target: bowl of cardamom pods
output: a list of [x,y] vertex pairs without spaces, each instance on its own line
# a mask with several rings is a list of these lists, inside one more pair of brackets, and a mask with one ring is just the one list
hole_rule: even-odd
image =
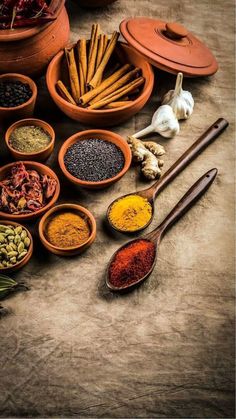
[[4,273],[5,272],[16,271],[20,269],[28,263],[32,255],[33,251],[33,240],[31,235],[28,229],[21,225],[17,223],[12,221],[0,220],[0,272]]

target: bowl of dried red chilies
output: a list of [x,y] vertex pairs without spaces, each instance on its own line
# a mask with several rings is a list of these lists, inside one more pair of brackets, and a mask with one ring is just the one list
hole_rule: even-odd
[[67,44],[70,31],[68,16],[64,5],[66,0],[2,0],[0,3],[0,72],[22,72],[28,75],[40,75],[52,57]]
[[7,164],[0,169],[0,218],[11,220],[31,220],[41,215],[54,205],[59,196],[60,190],[60,184],[57,175],[48,167],[40,163],[28,161]]

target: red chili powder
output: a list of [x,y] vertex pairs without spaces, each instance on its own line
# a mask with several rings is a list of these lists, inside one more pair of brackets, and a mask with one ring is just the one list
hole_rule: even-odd
[[152,242],[148,240],[140,239],[129,244],[121,249],[116,255],[110,266],[109,271],[109,280],[112,285],[116,287],[121,287],[125,285],[130,285],[140,279],[149,272],[153,264],[155,256],[155,246]]

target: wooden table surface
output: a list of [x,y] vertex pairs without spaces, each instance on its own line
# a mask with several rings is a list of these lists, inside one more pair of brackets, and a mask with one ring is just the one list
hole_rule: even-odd
[[[128,16],[148,16],[182,23],[206,43],[219,60],[219,70],[214,77],[184,80],[184,88],[191,91],[195,100],[194,113],[189,120],[181,123],[181,131],[174,139],[166,140],[156,135],[150,137],[166,147],[165,170],[190,146],[201,133],[219,117],[225,117],[231,123],[226,132],[211,145],[162,192],[155,204],[156,215],[149,230],[155,227],[190,186],[207,170],[217,166],[219,173],[216,180],[204,196],[166,235],[161,245],[155,270],[147,282],[137,290],[125,296],[114,296],[104,288],[104,272],[110,256],[127,238],[113,235],[104,226],[104,217],[108,204],[119,195],[139,189],[147,184],[141,179],[138,168],[132,168],[120,182],[103,191],[78,190],[63,179],[57,165],[57,153],[64,140],[74,133],[86,128],[62,115],[50,99],[43,79],[38,81],[39,95],[36,114],[51,123],[56,131],[56,150],[47,163],[59,174],[62,184],[61,202],[68,201],[77,202],[89,208],[96,217],[98,230],[96,241],[88,251],[79,257],[68,259],[60,258],[48,253],[39,243],[36,225],[31,225],[35,240],[35,251],[31,262],[16,276],[17,280],[27,280],[32,290],[9,297],[2,304],[10,310],[10,314],[0,318],[0,416],[5,417],[40,416],[130,418],[152,417],[185,418],[223,418],[234,417],[234,148],[234,1],[200,0],[196,2],[192,0],[120,0],[109,7],[93,11],[79,8],[75,1],[67,0],[71,24],[71,41],[81,36],[88,36],[92,22],[100,22],[103,30],[109,33],[118,28],[120,21]],[[174,85],[174,76],[156,70],[156,83],[152,98],[142,111],[122,126],[114,127],[114,131],[126,137],[147,125],[163,94]],[[1,165],[10,160],[1,140]]]

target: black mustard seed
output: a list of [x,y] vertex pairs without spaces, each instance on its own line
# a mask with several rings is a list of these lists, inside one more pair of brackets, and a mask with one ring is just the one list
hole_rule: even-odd
[[0,82],[0,107],[4,107],[6,108],[19,106],[29,100],[32,95],[32,91],[27,83],[23,83],[20,81],[2,81],[4,82]]
[[72,175],[79,179],[87,181],[100,181],[114,177],[123,169],[125,160],[122,151],[114,144],[104,140],[91,138],[78,141],[69,147],[64,156],[64,162],[67,169],[70,173]]

